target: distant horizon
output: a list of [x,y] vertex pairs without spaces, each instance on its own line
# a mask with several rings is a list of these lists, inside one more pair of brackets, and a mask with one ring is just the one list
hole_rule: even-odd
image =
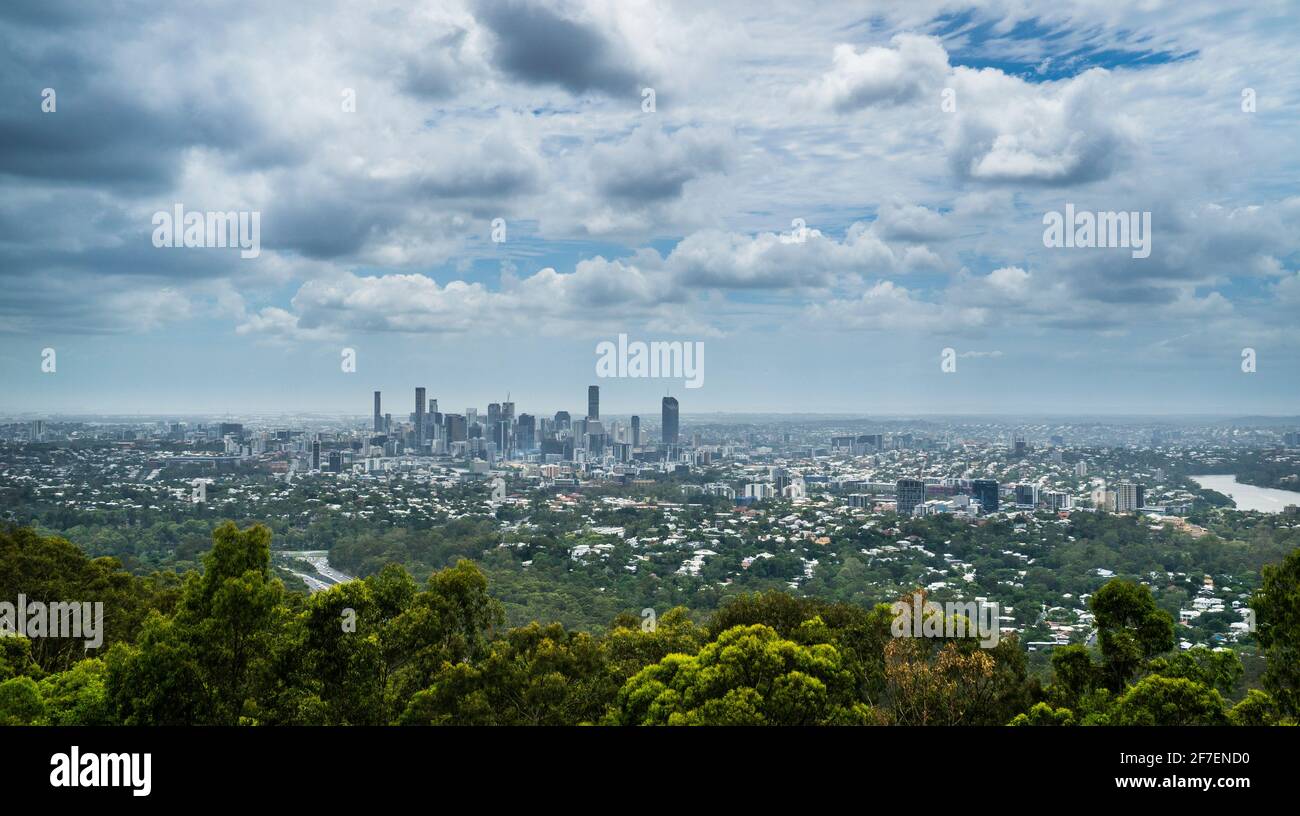
[[[993,419],[1026,420],[1041,419],[1064,420],[1120,419],[1137,420],[1151,419],[1196,421],[1233,420],[1300,421],[1300,414],[1253,414],[1233,413],[1211,414],[1181,413],[1059,413],[1043,412],[1021,413],[1010,412],[966,413],[883,412],[879,413],[767,411],[750,410],[742,411],[680,412],[679,417],[804,417],[816,419],[869,419],[892,420],[925,419]],[[373,414],[301,410],[212,412],[208,411],[157,411],[68,413],[31,411],[11,412],[0,410],[0,420],[27,418],[57,418],[74,420],[92,418],[113,419],[194,417],[198,418],[235,416],[274,417],[312,416],[363,421],[370,419]],[[658,416],[659,405],[652,411],[601,411],[601,417]],[[516,414],[527,413],[539,416],[550,416],[559,411],[568,411],[576,417],[580,416],[575,409],[561,408],[554,411],[531,411],[516,401]],[[461,414],[464,408],[442,410],[442,413]]]

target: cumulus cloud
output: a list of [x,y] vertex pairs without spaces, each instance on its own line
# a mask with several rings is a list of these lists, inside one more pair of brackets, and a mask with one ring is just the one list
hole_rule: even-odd
[[951,165],[957,176],[974,181],[997,183],[1072,185],[1106,178],[1122,166],[1137,141],[1116,109],[1110,96],[1112,89],[1105,69],[1093,69],[1073,78],[1054,83],[1032,84],[994,69],[973,70],[958,67],[952,79],[956,92],[957,110],[946,141]]
[[843,113],[855,111],[877,105],[896,105],[912,101],[938,88],[949,70],[948,55],[940,41],[932,37],[910,34],[899,34],[892,38],[888,47],[871,46],[858,53],[852,45],[840,44],[834,48],[832,69],[800,90],[799,97],[821,107]]
[[667,266],[685,286],[745,289],[799,289],[831,286],[841,275],[858,277],[896,272],[901,269],[899,256],[863,223],[856,223],[848,231],[843,241],[837,241],[816,229],[808,228],[802,233],[760,233],[754,236],[710,230],[691,235],[679,243],[667,259]]

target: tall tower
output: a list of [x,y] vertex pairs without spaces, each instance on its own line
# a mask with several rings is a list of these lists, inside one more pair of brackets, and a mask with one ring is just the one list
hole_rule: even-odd
[[632,436],[631,443],[634,448],[640,446],[641,437],[640,436],[640,417],[635,415],[631,417],[631,432]]
[[662,414],[661,425],[663,444],[673,446],[679,444],[679,404],[676,398],[668,396],[662,399]]
[[587,418],[591,420],[599,419],[599,388],[596,384],[588,387],[588,409]]
[[911,517],[916,506],[925,502],[926,491],[925,484],[922,480],[905,478],[896,481],[896,512],[901,517]]
[[424,418],[426,403],[426,389],[418,386],[415,390],[415,445],[417,454],[422,451],[424,439]]
[[381,392],[377,390],[374,393],[373,422],[373,430],[376,434],[382,432],[383,428],[381,409]]

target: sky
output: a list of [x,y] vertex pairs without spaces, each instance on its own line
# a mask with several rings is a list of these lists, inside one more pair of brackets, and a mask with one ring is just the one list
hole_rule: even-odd
[[[603,411],[653,414],[666,393],[691,412],[1300,414],[1300,18],[1293,3],[1056,1],[767,3],[744,0],[345,2],[86,3],[11,0],[0,7],[0,413],[369,412],[374,389],[395,416],[410,411],[416,385],[449,412],[511,398],[522,412],[584,411],[587,385],[601,385]],[[622,335],[632,341],[703,344],[701,387],[686,388],[686,377],[597,377],[597,345]],[[1046,246],[1044,217],[1071,210],[1150,214],[1149,257],[1125,247]],[[232,246],[159,246],[158,216],[181,211],[258,214],[257,257]]]

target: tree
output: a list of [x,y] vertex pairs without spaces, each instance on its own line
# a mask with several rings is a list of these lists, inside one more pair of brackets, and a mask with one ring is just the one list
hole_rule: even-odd
[[45,707],[36,682],[29,677],[19,676],[0,682],[0,726],[29,725],[40,724],[45,712]]
[[1267,666],[1261,680],[1280,710],[1293,718],[1300,715],[1300,549],[1296,549],[1286,556],[1280,564],[1265,565],[1261,570],[1262,579],[1260,588],[1250,602],[1258,620],[1255,636],[1267,659]]
[[1174,628],[1172,618],[1156,606],[1148,587],[1120,579],[1113,579],[1098,590],[1091,599],[1090,606],[1095,616],[1106,686],[1116,692],[1123,690],[1128,680],[1138,672],[1144,660],[1174,648]]
[[138,647],[115,648],[108,653],[108,692],[125,721],[138,724],[233,724],[257,721],[259,688],[269,671],[277,633],[287,624],[288,611],[283,604],[283,587],[270,571],[270,530],[258,524],[242,531],[230,521],[213,530],[214,547],[204,558],[204,574],[188,574],[175,615],[170,619],[155,613],[144,624]]
[[1080,643],[1054,648],[1051,658],[1053,681],[1049,692],[1059,704],[1072,708],[1077,707],[1081,697],[1095,687],[1100,673],[1087,647]]
[[1142,679],[1117,700],[1112,721],[1117,725],[1164,726],[1187,725],[1221,725],[1227,722],[1224,702],[1218,691],[1186,678],[1169,678],[1151,674]]
[[1022,713],[1013,718],[1009,725],[1016,726],[1068,726],[1075,725],[1074,713],[1069,708],[1055,708],[1044,702],[1036,703],[1027,713]]
[[1266,692],[1256,689],[1250,689],[1247,693],[1246,697],[1228,711],[1229,722],[1234,725],[1251,726],[1277,725],[1280,721],[1279,711],[1275,700]]
[[620,686],[607,670],[600,644],[588,634],[568,632],[559,624],[541,625],[535,622],[525,627],[513,629],[491,644],[489,655],[479,661],[444,665],[429,688],[414,695],[400,721],[404,724],[504,725],[562,725],[596,722]]
[[901,725],[952,725],[971,724],[971,718],[990,707],[997,693],[994,677],[995,661],[986,650],[963,651],[956,641],[942,641],[935,654],[931,655],[931,643],[925,638],[905,637],[891,640],[885,647],[888,710],[890,723]]
[[1235,652],[1225,649],[1218,652],[1201,646],[1184,651],[1152,659],[1147,667],[1151,673],[1171,678],[1186,678],[1229,695],[1244,671],[1240,657]]
[[765,725],[864,724],[874,720],[870,708],[854,698],[852,674],[844,669],[840,653],[830,644],[804,646],[783,638],[768,625],[756,624],[728,629],[694,655],[671,654],[632,677],[620,691],[606,721],[613,724],[728,725]]
[[105,684],[108,667],[103,659],[94,658],[80,661],[66,671],[50,675],[42,679],[39,684],[40,692],[46,707],[45,719],[48,723],[54,725],[96,726],[117,724]]

